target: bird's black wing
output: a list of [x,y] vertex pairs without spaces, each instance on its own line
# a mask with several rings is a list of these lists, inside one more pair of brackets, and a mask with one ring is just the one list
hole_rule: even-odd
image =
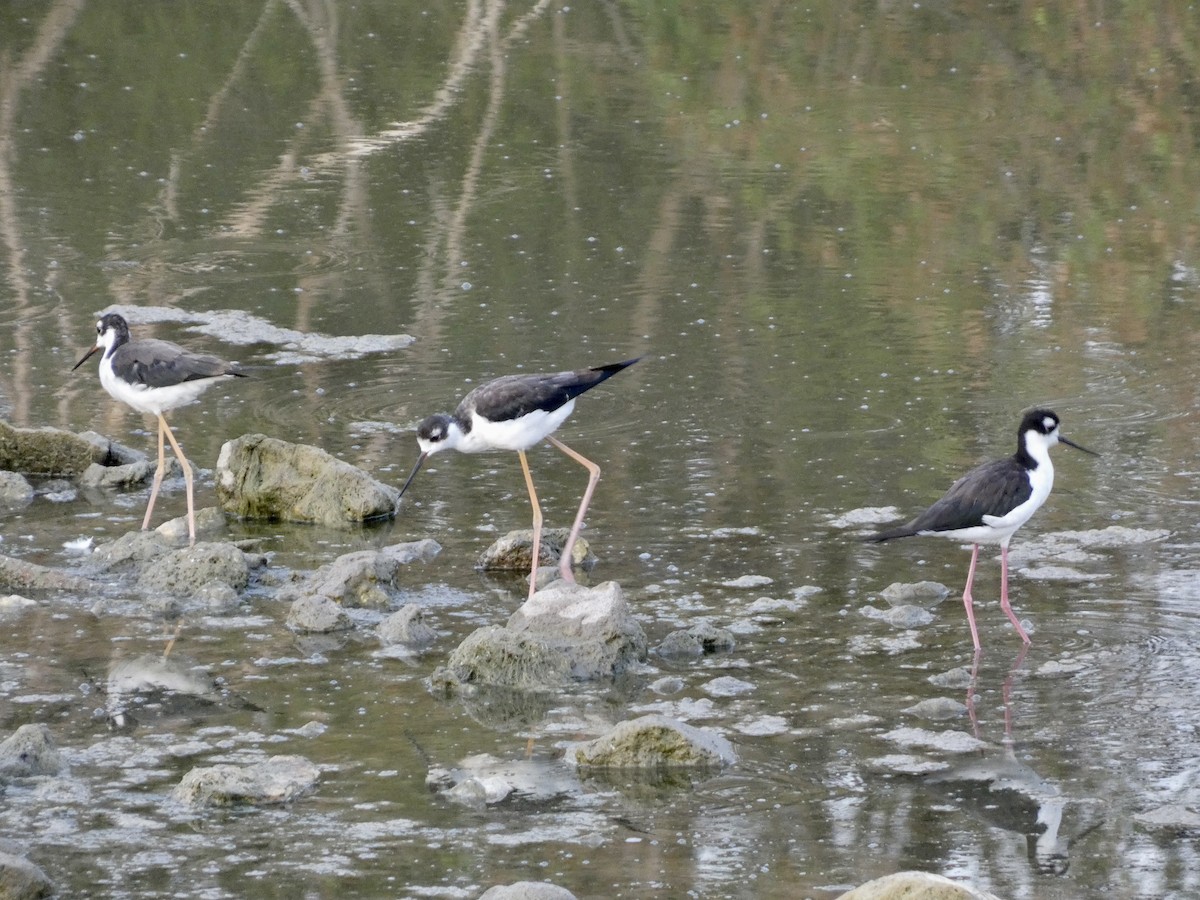
[[951,531],[984,525],[983,516],[1003,516],[1030,497],[1032,489],[1025,469],[1011,458],[984,463],[957,480],[943,496],[926,510],[904,526],[872,536],[867,540],[881,541],[928,532]]
[[552,412],[638,360],[634,360],[586,369],[539,375],[515,375],[503,376],[478,387],[466,396],[456,411],[455,418],[461,422],[469,421],[472,410],[492,421],[509,421],[538,410]]
[[167,387],[189,381],[229,375],[241,376],[231,364],[215,356],[204,354],[194,354],[171,342],[156,340],[141,340],[118,347],[113,356],[113,369],[119,376],[151,388]]

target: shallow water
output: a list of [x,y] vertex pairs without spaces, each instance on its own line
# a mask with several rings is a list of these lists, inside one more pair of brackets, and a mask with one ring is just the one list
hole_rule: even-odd
[[[584,398],[558,436],[604,468],[585,533],[600,561],[590,578],[621,583],[652,643],[702,619],[735,631],[735,650],[693,661],[650,659],[642,672],[560,697],[465,700],[431,693],[425,679],[473,628],[503,622],[522,599],[521,586],[477,575],[473,559],[497,536],[530,520],[521,473],[512,455],[439,456],[425,465],[395,522],[352,531],[232,522],[231,536],[261,541],[275,582],[356,549],[433,536],[444,548],[396,600],[421,602],[441,637],[424,655],[383,653],[367,626],[339,639],[293,636],[269,584],[253,586],[236,615],[186,620],[171,657],[220,679],[216,701],[139,710],[128,732],[111,730],[103,687],[112,664],[160,652],[176,625],[157,619],[118,577],[98,596],[53,595],[0,615],[0,735],[30,721],[49,724],[69,764],[67,775],[7,784],[0,828],[66,892],[125,896],[476,896],[491,883],[546,878],[585,896],[829,897],[870,877],[910,867],[938,871],[1008,897],[1185,897],[1200,891],[1194,830],[1136,818],[1163,808],[1199,811],[1198,778],[1197,324],[1195,106],[1188,91],[1197,25],[1187,7],[1064,11],[712,4],[692,11],[625,5],[192,4],[182,8],[64,2],[0,10],[0,351],[0,412],[16,424],[92,429],[149,452],[154,426],[105,396],[90,364],[72,374],[102,308],[134,306],[135,330],[235,358],[253,375],[171,415],[185,449],[201,468],[199,505],[214,503],[211,471],[223,441],[250,431],[318,445],[398,486],[416,461],[412,425],[494,375],[644,359]],[[846,513],[892,507],[898,520],[916,512],[977,461],[1011,452],[1021,409],[1054,407],[1069,437],[1103,454],[1097,459],[1057,447],[1055,493],[1013,543],[1013,603],[1033,634],[1026,656],[999,609],[997,555],[983,552],[975,592],[984,651],[968,715],[971,645],[959,598],[969,555],[948,541],[863,545]],[[740,763],[721,774],[657,782],[573,776],[558,765],[559,745],[650,710],[722,731],[736,744]],[[139,526],[147,491],[92,494],[41,481],[33,505],[0,514],[0,553],[73,569],[85,563],[75,541],[110,539]],[[324,768],[317,793],[284,809],[194,814],[169,803],[169,792],[190,767],[297,752]],[[535,790],[480,810],[428,790],[426,773],[483,752],[510,763]],[[862,613],[892,581],[947,585],[931,624],[907,631]],[[586,478],[577,465],[547,447],[530,456],[550,526],[569,523]],[[986,742],[965,754],[927,748],[906,728]],[[182,481],[168,481],[156,518],[183,512]],[[910,710],[932,698],[954,714],[933,720]],[[322,338],[299,349],[290,331]]]

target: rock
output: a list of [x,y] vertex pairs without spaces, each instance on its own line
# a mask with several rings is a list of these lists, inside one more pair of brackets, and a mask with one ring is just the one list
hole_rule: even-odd
[[913,583],[892,583],[880,592],[879,597],[895,608],[907,605],[931,606],[941,602],[950,594],[950,589],[944,585],[933,581],[924,581]]
[[[103,467],[119,467],[143,461],[150,461],[147,454],[118,443],[94,431],[80,433],[79,437],[89,442],[93,450],[93,462]],[[151,472],[156,462],[154,460],[151,464]]]
[[866,883],[839,896],[836,900],[1000,900],[994,895],[951,880],[940,875],[915,871],[908,871],[885,876]]
[[866,606],[860,609],[860,613],[865,617],[886,622],[896,628],[910,629],[925,626],[934,621],[935,617],[931,612],[923,607],[914,605],[900,605],[885,609],[877,609],[870,606]]
[[18,594],[11,594],[0,596],[0,614],[12,612],[18,612],[27,608],[37,605],[37,601],[25,597]]
[[91,488],[106,488],[127,487],[144,482],[153,476],[156,464],[145,459],[140,461],[118,466],[105,466],[94,462],[81,474],[79,481],[81,486]]
[[[225,514],[217,507],[205,507],[195,511],[195,529],[197,540],[213,540],[227,533]],[[189,540],[187,517],[184,515],[167,521],[155,528],[154,532],[172,545],[179,545]]]
[[920,728],[900,727],[880,736],[884,739],[894,742],[906,747],[921,747],[946,753],[965,753],[985,749],[988,744],[964,732],[935,732]]
[[557,690],[572,681],[612,677],[646,656],[646,641],[642,629],[631,616],[619,586],[613,581],[591,588],[560,581],[536,594],[514,613],[504,628],[493,626],[474,631],[452,653],[445,666],[432,675],[433,684],[449,688],[466,685],[487,685],[525,690]]
[[173,792],[174,799],[194,807],[247,805],[256,806],[288,803],[313,791],[319,780],[319,768],[302,757],[294,756],[274,756],[263,762],[248,766],[221,764],[209,767],[197,767],[187,773]]
[[0,419],[0,470],[29,474],[59,476],[76,476],[82,474],[93,461],[93,448],[89,441],[68,431],[56,428],[18,428]]
[[8,738],[0,743],[0,777],[24,777],[57,774],[62,767],[62,759],[55,745],[49,728],[43,724],[27,724],[22,726]]
[[0,588],[22,592],[36,590],[88,591],[94,586],[88,579],[26,561],[0,555]]
[[1177,804],[1167,804],[1148,811],[1134,815],[1134,820],[1141,825],[1153,829],[1161,829],[1174,832],[1200,833],[1200,814],[1185,806]]
[[260,434],[250,434],[223,444],[217,464],[217,495],[223,511],[243,518],[315,523],[338,527],[395,515],[399,491],[379,482],[360,469],[337,459],[319,448],[272,439]]
[[211,582],[227,585],[237,591],[248,586],[249,570],[244,554],[234,545],[223,543],[203,542],[192,546],[169,552],[152,560],[143,569],[137,584],[138,591],[147,595],[168,595],[176,597],[189,597]]
[[665,657],[697,657],[708,654],[733,651],[735,644],[734,636],[728,629],[718,628],[707,622],[702,622],[685,629],[674,632],[667,636],[654,650],[656,654]]
[[713,697],[732,697],[750,693],[756,690],[756,686],[749,682],[730,676],[719,676],[700,686],[703,691]]
[[7,900],[33,900],[53,896],[55,887],[41,868],[24,857],[6,852],[0,852],[0,898]]
[[481,895],[479,900],[577,900],[576,895],[564,888],[547,882],[520,881],[507,885],[497,885],[490,888]]
[[960,717],[969,713],[966,705],[958,701],[943,697],[936,697],[923,700],[904,710],[905,713],[929,720],[943,720]]
[[381,622],[377,629],[377,633],[382,643],[386,645],[403,644],[415,646],[426,646],[433,643],[437,637],[436,631],[424,622],[424,610],[416,604],[408,604]]
[[26,506],[33,501],[34,489],[24,477],[16,472],[0,471],[0,506],[14,509]]
[[722,586],[741,589],[765,587],[773,583],[773,579],[763,575],[745,574],[734,579],[721,582]]
[[315,596],[303,596],[292,602],[285,624],[288,628],[301,633],[326,633],[349,630],[354,626],[351,619],[342,607],[334,601],[327,598]]
[[589,742],[570,745],[566,751],[566,760],[582,767],[657,769],[671,767],[719,767],[735,763],[737,758],[732,745],[723,737],[709,730],[696,728],[679,721],[656,715],[647,715],[618,725],[607,734]]
[[393,545],[377,551],[373,550],[359,551],[342,555],[330,563],[321,567],[300,584],[290,587],[283,592],[283,599],[296,599],[303,596],[310,596],[332,600],[346,607],[357,607],[387,610],[393,606],[389,590],[399,587],[397,578],[405,566],[415,561],[427,562],[442,550],[437,541],[426,540]]
[[88,562],[89,568],[97,572],[104,572],[140,569],[146,563],[169,552],[171,547],[157,532],[143,531],[131,531],[122,535],[115,540],[97,545]]
[[[516,571],[526,573],[531,570],[533,529],[511,530],[481,553],[476,563],[476,568],[485,571]],[[559,563],[562,551],[569,533],[568,529],[547,528],[542,531],[539,553],[539,566],[557,567]],[[572,550],[572,568],[590,569],[597,561],[585,539],[579,536]]]

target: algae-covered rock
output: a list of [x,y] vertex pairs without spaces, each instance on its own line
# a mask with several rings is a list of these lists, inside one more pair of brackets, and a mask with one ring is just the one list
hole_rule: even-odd
[[291,443],[252,433],[223,444],[217,463],[217,495],[223,510],[241,518],[314,523],[332,526],[342,526],[394,515],[398,498],[397,490],[378,481],[363,471],[313,446]]

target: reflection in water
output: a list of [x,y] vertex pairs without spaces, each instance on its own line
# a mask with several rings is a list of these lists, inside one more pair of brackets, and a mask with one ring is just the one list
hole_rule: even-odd
[[[1017,717],[1012,698],[1013,683],[1030,648],[1025,644],[1018,654],[1002,684],[1004,734],[1001,742],[966,758],[952,761],[948,767],[926,777],[925,784],[937,790],[950,793],[956,803],[992,825],[1026,836],[1029,860],[1041,874],[1066,875],[1070,865],[1070,847],[1104,822],[1097,814],[1098,802],[1066,796],[1058,782],[1044,777],[1018,756],[1017,743],[1014,736],[1014,723]],[[976,653],[966,698],[966,704],[976,739],[983,739],[976,709],[980,657]],[[1070,807],[1083,820],[1064,829],[1064,813]]]

